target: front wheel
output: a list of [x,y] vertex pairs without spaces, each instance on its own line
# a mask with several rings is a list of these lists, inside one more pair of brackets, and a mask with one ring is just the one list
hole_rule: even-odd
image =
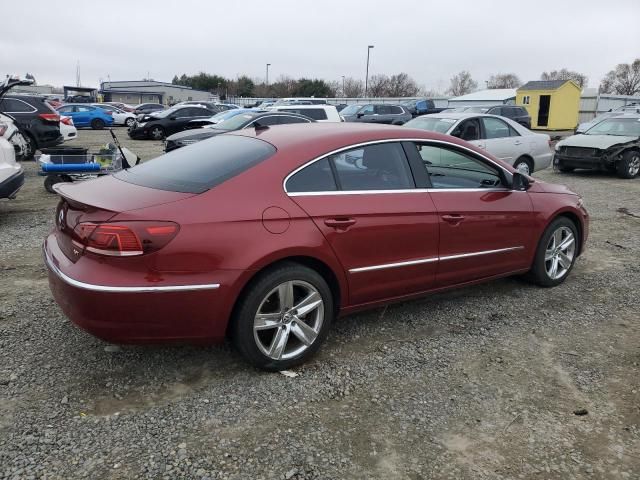
[[640,171],[640,152],[636,151],[628,151],[623,154],[622,159],[618,163],[616,168],[618,176],[625,179],[631,179],[637,176]]
[[564,281],[573,267],[577,257],[579,237],[575,223],[566,217],[559,217],[552,222],[544,232],[539,242],[533,264],[528,276],[531,281],[543,287],[552,287],[558,285]]
[[271,371],[283,370],[303,363],[317,351],[326,336],[334,314],[333,300],[331,291],[323,277],[313,270],[295,263],[289,263],[265,273],[252,282],[247,291],[239,301],[239,306],[232,320],[232,337],[237,348],[250,363],[259,368]]
[[135,122],[136,121],[135,118],[131,117],[128,117],[125,122],[125,126],[129,128],[131,128]]
[[165,137],[165,133],[163,128],[159,126],[155,126],[154,128],[153,126],[149,132],[149,134],[153,140],[161,140]]
[[521,173],[527,175],[531,175],[532,172],[533,174],[533,166],[531,162],[527,159],[525,158],[520,158],[515,161],[514,168],[517,170]]

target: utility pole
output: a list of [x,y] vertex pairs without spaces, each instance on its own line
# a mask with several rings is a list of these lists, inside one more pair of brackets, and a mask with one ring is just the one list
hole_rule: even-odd
[[375,45],[368,45],[367,54],[366,74],[365,83],[365,99],[368,95],[368,78],[369,70],[370,50],[375,47],[373,46]]

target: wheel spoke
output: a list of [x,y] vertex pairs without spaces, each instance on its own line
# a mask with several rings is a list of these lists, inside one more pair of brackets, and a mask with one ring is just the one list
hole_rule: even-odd
[[571,267],[571,260],[565,253],[561,252],[560,252],[558,256],[558,260],[562,268],[567,269]]
[[552,261],[551,268],[550,272],[549,270],[549,275],[551,279],[555,279],[557,275],[557,273],[559,262],[557,257],[554,257]]
[[271,358],[278,360],[281,358],[288,341],[289,335],[289,328],[279,328],[276,332],[270,345],[268,353]]
[[564,251],[573,244],[575,240],[572,234],[571,236],[567,237],[563,242],[559,244],[559,249],[563,251]]
[[303,321],[299,319],[295,319],[291,325],[291,330],[298,339],[306,345],[309,346],[316,340],[317,334],[310,326]]
[[317,308],[322,302],[322,300],[320,296],[317,292],[313,291],[299,303],[293,308],[297,311],[297,316],[303,317],[310,312]]
[[554,257],[555,252],[554,249],[549,249],[545,251],[545,262],[548,261],[552,260]]
[[562,231],[563,230],[559,229],[555,231],[553,235],[554,241],[554,248],[556,248],[562,241]]
[[260,313],[255,316],[254,325],[254,330],[262,330],[269,329],[277,327],[281,325],[281,313]]
[[285,282],[278,287],[278,294],[280,309],[283,312],[292,308],[293,308],[294,297],[293,290],[293,282]]

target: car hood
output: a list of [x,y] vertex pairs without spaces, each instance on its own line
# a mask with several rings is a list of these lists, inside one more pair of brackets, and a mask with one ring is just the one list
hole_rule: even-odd
[[531,186],[528,191],[530,193],[543,193],[562,194],[577,195],[577,194],[564,185],[552,183],[548,183],[540,180],[536,178],[534,182]]
[[628,143],[628,142],[637,141],[639,137],[629,136],[603,135],[586,135],[580,134],[568,138],[557,143],[557,147],[564,147],[568,146],[575,147],[583,147],[605,149],[609,148],[614,145]]
[[201,140],[209,138],[226,132],[223,130],[218,130],[211,128],[198,128],[200,129],[195,129],[179,132],[168,137],[167,136],[167,141],[180,141],[189,139],[190,140]]

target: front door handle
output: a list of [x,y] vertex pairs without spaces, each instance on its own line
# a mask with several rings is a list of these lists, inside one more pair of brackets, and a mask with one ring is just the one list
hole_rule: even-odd
[[466,218],[462,215],[458,214],[448,214],[442,216],[442,219],[447,222],[453,225],[456,225],[463,221]]
[[515,140],[514,145],[520,145],[523,143],[520,141],[516,141]]
[[324,223],[328,226],[333,228],[340,229],[348,228],[356,223],[355,219],[347,217],[341,217],[339,218],[335,218],[325,219]]

